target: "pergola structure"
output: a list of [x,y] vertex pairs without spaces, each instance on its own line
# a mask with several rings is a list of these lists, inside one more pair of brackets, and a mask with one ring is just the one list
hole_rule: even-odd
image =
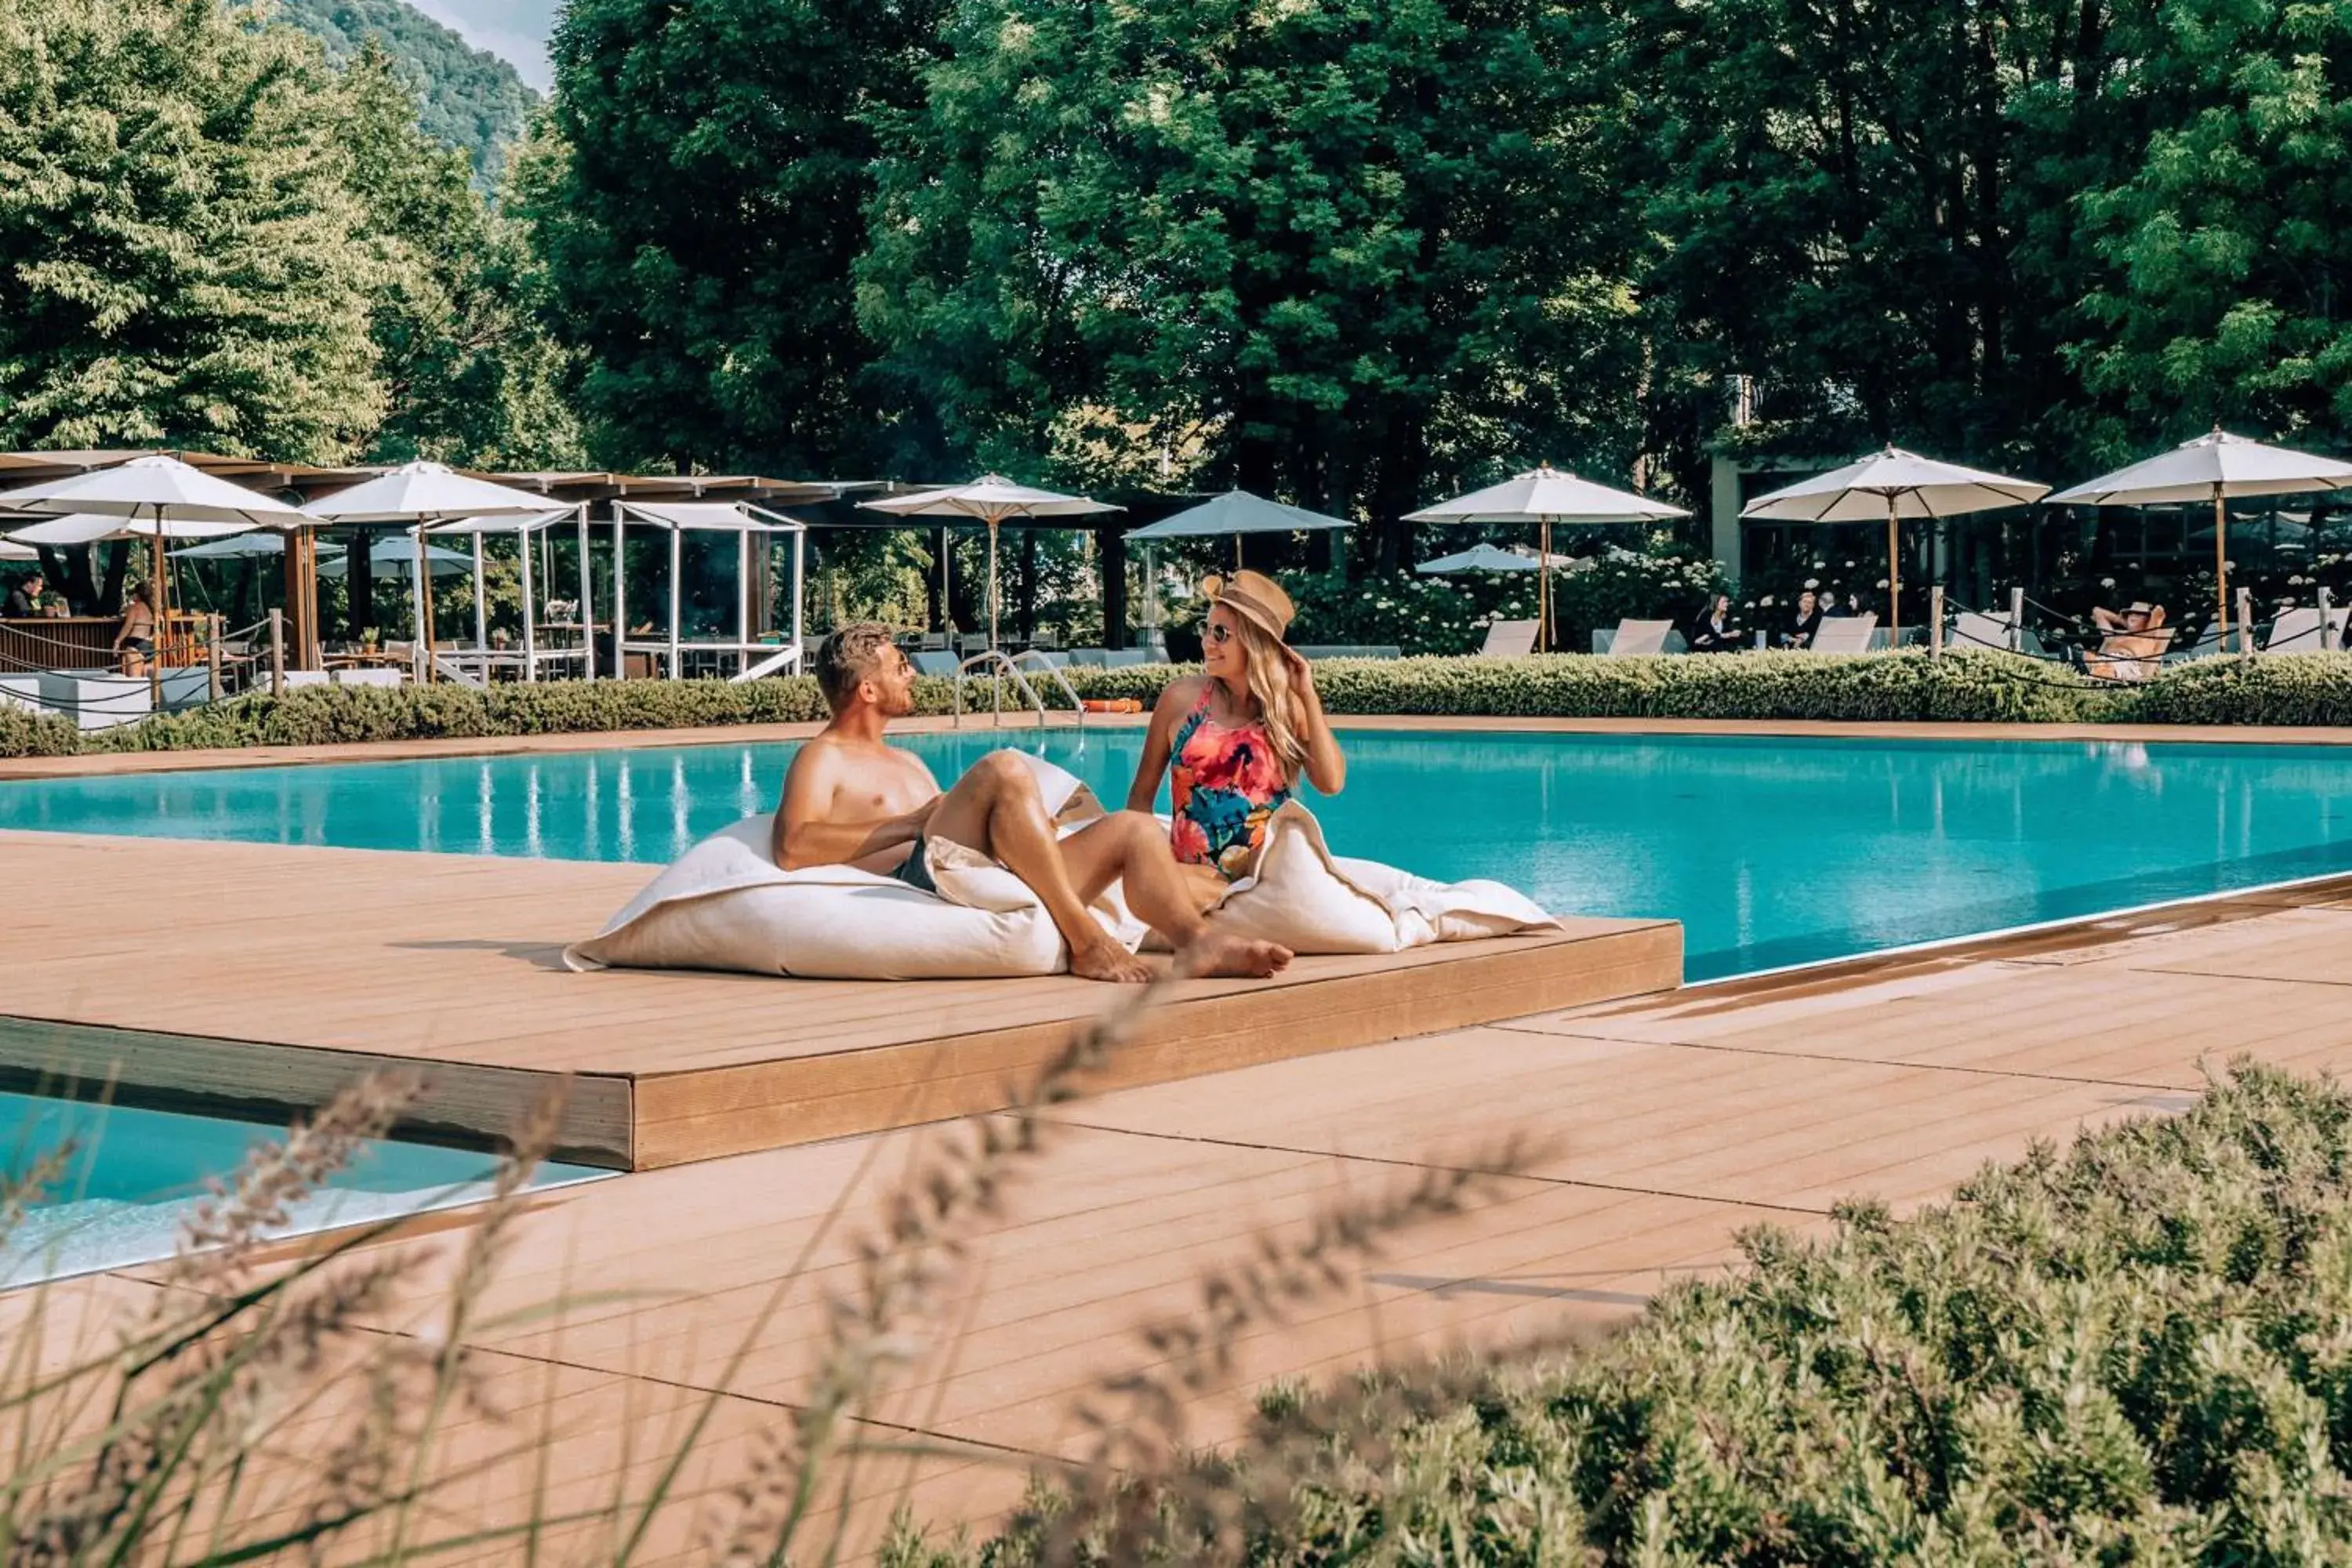
[[[624,500],[614,502],[612,528],[614,567],[613,601],[616,662],[623,674],[631,652],[665,659],[668,678],[680,679],[688,652],[712,652],[736,655],[738,668],[732,679],[740,681],[785,669],[798,672],[803,658],[804,525],[788,517],[746,502],[682,501],[658,502]],[[686,639],[683,629],[683,540],[688,531],[731,532],[738,542],[738,637],[733,640]],[[658,639],[632,639],[626,628],[626,529],[631,523],[666,531],[669,538],[667,635]],[[752,624],[753,542],[759,540],[759,558],[764,573],[773,535],[789,534],[793,546],[790,638],[782,647],[755,641]]]

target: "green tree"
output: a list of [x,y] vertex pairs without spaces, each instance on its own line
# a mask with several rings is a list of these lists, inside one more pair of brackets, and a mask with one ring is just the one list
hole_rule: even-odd
[[467,155],[436,142],[418,123],[416,100],[394,60],[370,39],[343,70],[343,140],[350,160],[347,179],[367,211],[366,236],[378,261],[370,321],[386,396],[387,416],[371,437],[367,453],[373,460],[397,462],[421,457],[488,468],[538,468],[578,463],[580,444],[566,396],[570,363],[536,320],[531,268],[520,225],[488,202],[472,183]]
[[2128,454],[2158,432],[2182,438],[2221,421],[2333,447],[2352,441],[2352,319],[2339,315],[2335,279],[2352,215],[2352,12],[2337,5],[2180,0],[2126,9],[2116,30],[2118,68],[2106,91],[2152,128],[2117,179],[2084,192],[2081,227],[2099,266],[2068,349],[2084,382],[2079,411],[2087,446],[2101,458]]
[[962,8],[920,111],[896,118],[859,297],[864,322],[892,353],[887,370],[899,403],[936,421],[942,443],[993,461],[1048,451],[1078,478],[1151,479],[1184,452],[1195,482],[1242,487],[1369,515],[1371,553],[1393,567],[1408,531],[1394,520],[1446,488],[1542,457],[1621,473],[1635,454],[1630,407],[1641,360],[1622,267],[1632,234],[1595,150],[1582,20],[1570,9],[1534,0],[1139,0],[1118,5],[980,0]]
[[506,60],[468,46],[459,35],[400,0],[276,0],[270,14],[319,37],[335,63],[353,58],[372,45],[392,58],[395,71],[416,96],[416,117],[426,136],[467,153],[478,185],[488,191],[500,177],[508,150],[519,142],[538,100]]
[[310,41],[205,0],[0,0],[0,445],[63,447],[169,445],[327,461],[349,455],[383,416],[368,310],[376,259],[366,239],[367,214],[345,181],[340,89]]
[[550,304],[561,335],[590,356],[580,395],[597,452],[613,463],[752,468],[792,473],[852,470],[866,461],[874,427],[858,389],[873,353],[855,325],[850,273],[861,247],[877,147],[866,116],[914,90],[914,61],[931,38],[940,0],[867,0],[856,5],[803,0],[572,0],[551,44],[558,86],[551,119],[562,153],[548,157],[517,195],[547,266]]

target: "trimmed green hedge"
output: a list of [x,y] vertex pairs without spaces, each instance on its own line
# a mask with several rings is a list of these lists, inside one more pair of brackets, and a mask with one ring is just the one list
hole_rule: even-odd
[[[1897,1223],[1875,1205],[1847,1205],[1818,1242],[1767,1228],[1743,1237],[1747,1265],[1725,1280],[1670,1287],[1634,1324],[1599,1342],[1359,1378],[1318,1399],[1270,1396],[1250,1440],[1178,1478],[1156,1540],[1129,1542],[1123,1562],[1848,1564],[2294,1564],[2352,1561],[2352,1101],[2339,1087],[2242,1066],[2183,1115],[2126,1123],[1978,1175],[1950,1204]],[[1041,1493],[1039,1513],[986,1546],[900,1549],[897,1562],[1027,1563],[1058,1508]],[[1245,1554],[1205,1541],[1202,1517],[1223,1521]]]
[[[2352,654],[2287,655],[2244,664],[2219,658],[2179,668],[2138,689],[2098,688],[2065,668],[1999,653],[1840,658],[1745,652],[1721,656],[1612,659],[1559,655],[1505,659],[1423,658],[1391,661],[1329,660],[1315,668],[1328,709],[1341,714],[1985,722],[2121,722],[2303,725],[2352,725]],[[824,710],[813,679],[786,677],[736,685],[720,681],[561,682],[472,688],[305,688],[280,699],[256,696],[83,738],[67,721],[0,708],[0,755],[16,756],[708,727],[821,720]],[[1160,665],[1067,672],[1081,695],[1151,701],[1169,680],[1198,668]],[[952,683],[925,679],[916,686],[919,711],[943,714],[952,704]]]

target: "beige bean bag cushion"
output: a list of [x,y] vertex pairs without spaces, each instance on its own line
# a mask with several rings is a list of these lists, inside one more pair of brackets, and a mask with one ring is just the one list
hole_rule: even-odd
[[[960,845],[930,840],[930,866],[940,894],[922,893],[892,879],[838,866],[785,872],[770,858],[772,816],[748,818],[692,847],[622,910],[598,936],[565,950],[564,960],[575,971],[615,967],[704,969],[806,977],[885,979],[1008,977],[1055,973],[1068,967],[1065,943],[1032,892],[1008,871]],[[1275,815],[1258,875],[1234,885],[1213,916],[1221,927],[1280,942],[1299,953],[1369,953],[1549,927],[1549,918],[1527,898],[1496,882],[1438,884],[1371,862],[1333,858],[1312,815],[1294,801]],[[1048,809],[1074,832],[1100,809],[1068,773],[1026,754]],[[1132,951],[1149,935],[1113,889],[1095,911]]]

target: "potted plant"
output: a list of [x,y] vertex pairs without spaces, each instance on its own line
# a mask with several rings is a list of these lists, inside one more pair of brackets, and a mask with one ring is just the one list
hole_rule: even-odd
[[375,654],[379,646],[379,633],[376,627],[364,627],[361,633],[360,645],[362,653],[371,656]]

